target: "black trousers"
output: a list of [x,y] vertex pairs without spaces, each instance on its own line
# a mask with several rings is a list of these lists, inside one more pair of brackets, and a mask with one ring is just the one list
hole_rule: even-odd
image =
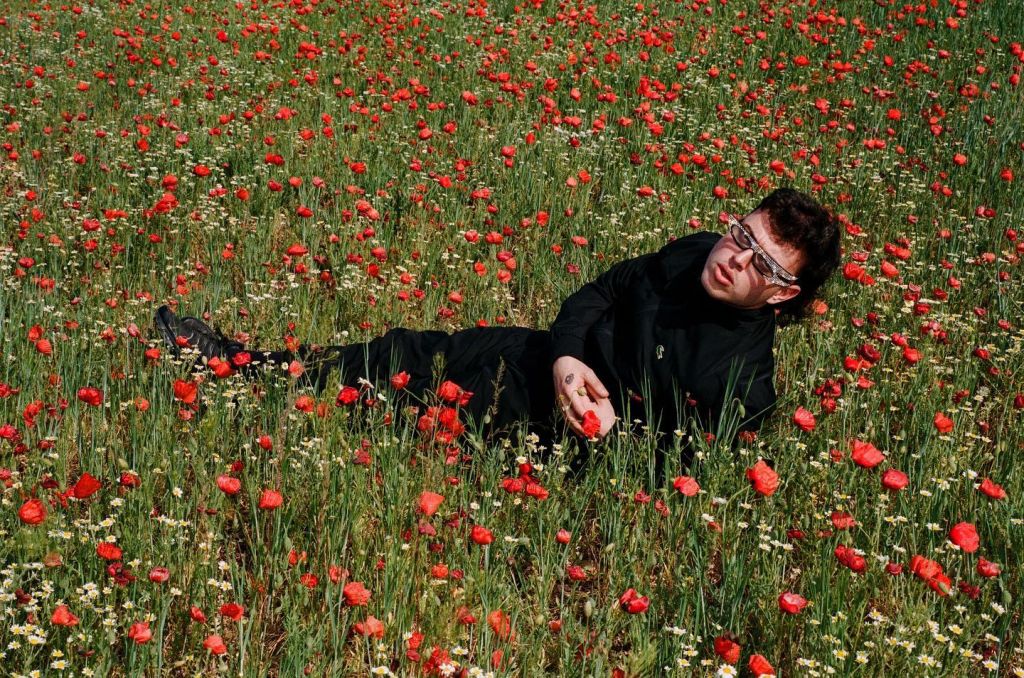
[[[302,345],[295,356],[289,351],[251,351],[255,367],[262,363],[286,364],[297,358],[305,367],[304,378],[320,393],[331,381],[336,370],[341,384],[359,388],[361,378],[373,383],[392,399],[408,402],[410,397],[430,403],[429,392],[445,379],[474,394],[462,409],[462,420],[473,424],[486,436],[512,431],[518,422],[528,422],[528,429],[547,441],[552,439],[560,418],[556,416],[551,370],[550,337],[548,331],[517,327],[484,327],[467,329],[451,334],[441,331],[416,331],[398,327],[369,342],[338,346],[314,347]],[[396,392],[390,387],[391,375],[406,371],[411,379],[404,391]]]

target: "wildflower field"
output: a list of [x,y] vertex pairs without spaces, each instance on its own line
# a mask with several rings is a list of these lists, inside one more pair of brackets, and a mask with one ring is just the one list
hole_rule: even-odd
[[[17,676],[688,675],[1024,676],[1021,556],[1024,545],[1024,374],[1020,259],[1024,194],[1024,13],[1010,0],[706,0],[660,1],[314,0],[223,2],[12,2],[0,8],[0,356],[0,673]],[[543,450],[532,439],[484,439],[455,420],[393,405],[402,378],[357,392],[303,388],[299,363],[252,382],[226,366],[194,370],[195,353],[175,359],[151,326],[160,304],[205,317],[229,336],[263,348],[365,341],[395,327],[454,330],[480,325],[547,327],[568,295],[614,263],[701,229],[724,233],[726,213],[744,214],[780,185],[815,194],[841,221],[844,260],[808,319],[776,334],[778,410],[756,437],[681,428],[672,444],[698,450],[693,465],[657,471],[655,433],[619,424],[580,464],[574,434]]]

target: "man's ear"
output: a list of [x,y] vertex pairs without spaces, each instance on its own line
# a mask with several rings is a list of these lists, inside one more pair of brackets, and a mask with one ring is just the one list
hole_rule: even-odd
[[766,301],[767,304],[775,305],[791,299],[798,295],[800,293],[801,289],[797,283],[789,286],[780,288],[770,297]]

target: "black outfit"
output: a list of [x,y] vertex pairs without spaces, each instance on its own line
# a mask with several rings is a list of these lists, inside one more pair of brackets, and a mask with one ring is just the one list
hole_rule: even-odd
[[[406,391],[420,396],[438,383],[432,368],[438,353],[445,359],[443,376],[475,394],[463,410],[465,418],[484,424],[490,433],[523,419],[550,435],[560,416],[555,408],[551,368],[554,359],[566,355],[576,357],[592,368],[609,391],[617,415],[629,421],[639,419],[653,423],[665,434],[687,426],[681,417],[696,416],[705,430],[712,430],[722,407],[731,366],[739,370],[734,395],[742,400],[746,413],[740,429],[755,430],[774,407],[773,364],[774,311],[769,307],[752,310],[738,309],[710,298],[699,281],[704,262],[720,235],[699,233],[673,241],[659,251],[619,263],[566,299],[549,331],[515,327],[473,328],[454,333],[394,329],[368,343],[312,349],[304,346],[298,351],[309,381],[322,390],[332,369],[340,369],[341,383],[357,387],[360,376],[386,388],[391,375],[404,370],[412,377]],[[286,352],[256,354],[262,360],[285,363],[293,357]]]

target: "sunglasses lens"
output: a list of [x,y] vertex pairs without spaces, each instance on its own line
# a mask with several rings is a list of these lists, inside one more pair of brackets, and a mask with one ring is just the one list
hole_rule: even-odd
[[771,278],[774,277],[774,272],[771,267],[761,254],[754,254],[753,261],[755,267],[758,272],[767,278]]
[[731,233],[737,244],[744,248],[749,248],[751,243],[749,239],[748,239],[740,226],[737,224],[732,226]]

